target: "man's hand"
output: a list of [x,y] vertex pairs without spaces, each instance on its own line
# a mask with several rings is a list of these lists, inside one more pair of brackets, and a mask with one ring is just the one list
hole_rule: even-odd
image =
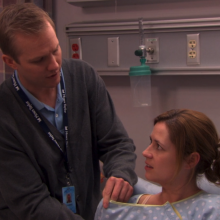
[[116,201],[123,202],[127,202],[131,196],[133,192],[133,188],[128,182],[123,180],[122,178],[110,177],[107,181],[104,189],[102,193],[103,197],[103,206],[104,208],[108,208],[109,202],[110,199]]

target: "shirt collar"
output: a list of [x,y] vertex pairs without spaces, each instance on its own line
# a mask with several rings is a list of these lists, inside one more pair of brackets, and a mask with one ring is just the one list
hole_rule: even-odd
[[[44,108],[46,108],[48,110],[53,111],[55,110],[51,107],[47,105],[42,102],[41,102],[28,91],[21,83],[18,76],[17,70],[15,70],[15,76],[19,85],[23,91],[27,96],[31,102],[36,108],[36,109],[40,111],[41,110]],[[57,86],[57,100],[63,99],[62,98],[61,89],[60,82]],[[63,75],[62,70],[60,73],[62,77]]]

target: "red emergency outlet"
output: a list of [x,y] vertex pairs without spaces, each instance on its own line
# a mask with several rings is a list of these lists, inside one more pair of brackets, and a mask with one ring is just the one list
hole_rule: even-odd
[[79,49],[79,48],[78,44],[72,44],[72,50],[74,51],[78,51]]
[[72,56],[72,58],[77,59],[79,59],[79,54],[78,53],[74,53]]

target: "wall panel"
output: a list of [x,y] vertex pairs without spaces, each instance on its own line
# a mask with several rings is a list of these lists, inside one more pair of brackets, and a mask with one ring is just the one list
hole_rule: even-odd
[[[189,32],[186,30],[183,32],[161,32],[156,33],[148,31],[145,36],[158,36],[160,39],[160,49],[161,55],[159,64],[152,65],[153,69],[166,69],[171,74],[176,74],[176,70],[183,73],[179,75],[152,75],[152,107],[135,108],[132,104],[129,76],[108,76],[103,74],[102,77],[113,100],[117,112],[130,136],[134,141],[136,146],[137,160],[136,171],[138,175],[144,178],[144,159],[141,152],[149,145],[149,136],[152,130],[153,124],[153,118],[164,111],[174,108],[189,108],[203,112],[211,118],[220,133],[220,75],[214,75],[219,73],[218,68],[220,64],[220,35],[219,30],[208,30],[200,32],[201,54],[201,66],[197,66],[196,76],[193,66],[190,71],[182,69],[186,67],[186,33],[197,33],[199,30],[193,29]],[[65,27],[72,23],[93,23],[108,22],[113,20],[134,21],[138,21],[138,18],[143,17],[145,21],[173,20],[186,19],[216,18],[220,16],[220,0],[207,0],[189,1],[182,1],[153,3],[144,5],[109,7],[82,8],[71,5],[62,0],[57,0],[55,10],[57,33],[63,53],[64,57],[69,57],[69,45]],[[95,36],[91,34],[87,36],[82,36],[76,34],[71,36],[82,37],[83,59],[89,62],[97,69],[107,69],[107,64],[106,57],[107,39],[108,35],[103,35]],[[123,73],[127,75],[129,66],[139,64],[138,58],[134,56],[133,52],[138,45],[138,32],[136,29],[136,33],[120,35],[120,42],[121,64],[120,68],[125,69]],[[119,36],[114,33],[108,36]],[[206,67],[206,71],[204,71],[203,67]],[[93,58],[90,54],[94,54]]]

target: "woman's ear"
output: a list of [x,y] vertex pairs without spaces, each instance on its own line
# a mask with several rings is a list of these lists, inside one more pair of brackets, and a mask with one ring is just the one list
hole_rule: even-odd
[[199,163],[200,159],[200,154],[198,152],[194,152],[192,153],[187,157],[186,162],[186,167],[187,169],[191,169],[195,168],[198,163]]

